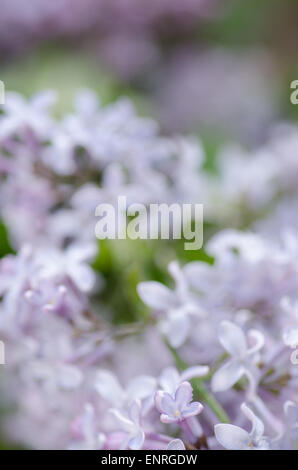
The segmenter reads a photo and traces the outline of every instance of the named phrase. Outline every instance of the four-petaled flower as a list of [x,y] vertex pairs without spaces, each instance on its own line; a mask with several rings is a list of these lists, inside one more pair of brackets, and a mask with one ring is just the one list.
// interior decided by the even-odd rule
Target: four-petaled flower
[[179,423],[193,416],[200,414],[203,409],[203,405],[198,402],[192,402],[193,392],[192,387],[189,382],[181,382],[173,395],[163,391],[156,392],[155,399],[155,403],[156,407],[161,414],[160,420],[164,423]]

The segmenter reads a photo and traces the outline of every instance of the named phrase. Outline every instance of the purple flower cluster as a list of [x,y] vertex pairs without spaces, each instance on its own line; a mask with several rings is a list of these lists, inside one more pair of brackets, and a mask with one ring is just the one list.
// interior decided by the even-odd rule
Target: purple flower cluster
[[[15,411],[6,415],[4,430],[8,437],[34,448],[75,449],[295,449],[298,444],[298,369],[290,354],[298,343],[298,228],[289,216],[287,225],[280,222],[281,207],[294,208],[297,197],[297,131],[291,128],[280,131],[268,145],[245,160],[244,152],[226,149],[218,176],[211,177],[204,169],[204,157],[199,143],[191,139],[161,137],[154,122],[138,117],[130,103],[124,99],[103,109],[92,92],[84,90],[75,99],[75,111],[57,121],[49,111],[56,97],[50,91],[36,95],[28,102],[16,94],[9,94],[0,119],[0,212],[16,252],[0,260],[0,336],[6,346],[6,364],[1,370],[4,379],[1,384],[5,405],[12,404]],[[132,325],[134,334],[115,335],[115,330],[100,313],[93,294],[99,292],[102,281],[90,264],[99,250],[94,238],[94,210],[100,202],[115,202],[118,195],[126,195],[130,202],[205,202],[207,219],[217,224],[218,232],[210,238],[205,247],[213,262],[194,261],[181,266],[174,260],[169,265],[169,272],[175,282],[172,288],[156,281],[138,283],[138,295],[150,309],[150,323],[143,325]],[[250,231],[237,230],[240,215],[246,213]],[[223,217],[233,228],[224,230]],[[274,220],[277,228],[272,233],[268,228]]]

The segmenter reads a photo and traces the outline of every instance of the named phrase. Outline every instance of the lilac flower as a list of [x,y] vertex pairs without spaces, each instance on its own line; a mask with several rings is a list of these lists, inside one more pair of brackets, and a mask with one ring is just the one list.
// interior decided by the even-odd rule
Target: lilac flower
[[113,407],[122,408],[126,404],[133,400],[143,400],[152,397],[156,389],[156,379],[152,377],[143,375],[135,377],[129,382],[125,388],[121,386],[116,376],[108,370],[100,370],[96,373],[95,384],[95,388],[102,398],[113,405]]
[[198,402],[192,402],[193,392],[192,388],[189,382],[182,382],[177,388],[174,394],[170,394],[162,391],[158,391],[155,396],[155,403],[156,407],[161,414],[160,419],[162,423],[178,423],[201,413],[204,407]]
[[75,325],[82,330],[86,330],[90,328],[91,324],[89,319],[84,317],[83,313],[88,307],[88,303],[85,297],[73,284],[69,279],[65,279],[64,284],[60,284],[52,281],[53,280],[40,281],[37,286],[31,285],[31,288],[27,290],[24,295],[25,301],[27,301],[31,309],[38,310],[41,312],[53,313],[64,318]]
[[51,91],[47,91],[34,95],[28,103],[26,101],[20,94],[11,92],[6,94],[5,115],[0,118],[1,129],[0,134],[0,139],[3,140],[13,136],[20,131],[21,135],[27,129],[34,131],[39,138],[45,138],[52,123],[48,113],[49,109],[56,102],[56,94]]
[[215,435],[219,443],[225,448],[229,450],[270,450],[270,442],[264,435],[264,426],[261,420],[244,404],[241,404],[241,410],[252,423],[252,430],[249,432],[237,426],[229,424],[218,424],[214,426]]
[[120,411],[115,409],[111,409],[110,411],[116,419],[118,423],[121,430],[123,430],[126,436],[121,446],[121,449],[126,449],[127,447],[132,450],[140,450],[144,443],[145,438],[145,434],[143,429],[141,425],[141,402],[138,400],[134,400],[129,407],[128,412],[128,416],[126,416]]
[[96,278],[94,272],[86,262],[95,256],[97,249],[95,244],[75,244],[70,246],[62,253],[54,249],[46,253],[42,250],[37,258],[42,267],[40,271],[40,276],[45,278],[54,277],[69,276],[80,290],[84,292],[88,292],[94,287]]
[[[291,155],[296,145],[294,135],[287,146],[283,138],[252,154],[247,175],[243,175],[244,155],[230,150],[219,176],[221,185],[215,190],[213,177],[206,176],[203,166],[204,156],[200,144],[192,140],[164,138],[159,135],[156,122],[138,117],[130,102],[125,99],[103,108],[92,92],[84,91],[76,97],[74,111],[57,121],[49,112],[53,95],[40,95],[29,101],[10,95],[1,115],[0,196],[0,213],[17,254],[4,257],[0,262],[0,337],[5,343],[6,364],[1,382],[1,396],[15,411],[7,416],[3,427],[6,437],[33,448],[74,449],[185,449],[207,441],[209,448],[217,448],[215,436],[225,448],[290,449],[297,447],[297,371],[286,346],[297,345],[298,232],[295,223],[285,227],[283,223],[274,234],[264,235],[256,225],[248,232],[237,230],[232,225],[239,222],[239,203],[244,200],[252,220],[260,206],[267,209],[278,200],[293,211],[297,197],[297,159]],[[175,282],[173,290],[158,282],[143,282],[138,287],[139,296],[152,310],[157,322],[137,322],[133,326],[110,325],[111,305],[100,292],[100,280],[90,264],[97,252],[97,245],[94,241],[94,210],[99,201],[114,203],[121,191],[133,203],[200,201],[203,191],[207,205],[206,217],[221,226],[217,204],[213,197],[221,192],[232,205],[226,225],[231,221],[230,229],[217,232],[206,245],[207,252],[214,257],[214,263],[192,262],[180,268],[176,260],[169,264],[169,271]],[[199,376],[196,384],[206,405],[202,427],[197,417],[204,405],[193,401],[192,387],[188,381]],[[240,408],[253,425],[250,432],[242,428],[243,416],[239,409],[245,395],[256,415],[245,405]],[[183,442],[172,438],[178,424],[181,429]],[[250,183],[256,179],[264,183],[262,188],[253,188]],[[265,162],[268,172],[258,173],[258,165]],[[215,423],[225,421],[227,414],[232,424],[219,424],[212,430]],[[248,379],[248,389],[243,391],[244,381],[233,387],[243,378]],[[232,188],[225,183],[236,180],[242,183]],[[172,364],[183,364],[183,372],[179,372]],[[277,155],[284,156],[282,172]],[[223,365],[223,353],[230,355]]]
[[162,312],[167,317],[164,319],[162,318],[160,323],[162,332],[164,333],[172,346],[177,347],[181,346],[185,341],[191,330],[191,317],[196,316],[200,317],[206,314],[200,305],[199,301],[193,296],[189,289],[185,278],[177,263],[173,261],[169,266],[169,270],[176,282],[176,289],[173,291],[157,282],[147,282],[138,284],[138,292],[143,301],[148,305],[158,311]]
[[255,372],[255,365],[258,358],[258,353],[264,344],[264,337],[259,331],[253,330],[249,331],[248,338],[254,339],[255,343],[250,349],[247,344],[247,340],[241,328],[230,322],[225,321],[220,324],[219,331],[219,340],[222,345],[231,356],[231,359],[213,374],[211,383],[213,391],[217,392],[226,390],[230,388],[242,377],[246,375],[252,383],[253,390],[255,386],[255,380],[254,376]]

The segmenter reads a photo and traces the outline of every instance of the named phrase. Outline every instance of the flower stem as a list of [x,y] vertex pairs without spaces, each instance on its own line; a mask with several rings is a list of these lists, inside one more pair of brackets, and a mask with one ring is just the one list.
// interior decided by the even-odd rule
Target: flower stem
[[[222,423],[228,423],[230,422],[229,418],[227,414],[220,404],[212,394],[207,388],[202,379],[198,378],[195,378],[190,381],[193,387],[195,393],[201,400],[203,402],[211,409],[220,421]],[[167,346],[174,358],[175,362],[177,366],[181,371],[186,370],[189,366],[180,356],[176,350],[169,344],[167,340],[166,341]]]

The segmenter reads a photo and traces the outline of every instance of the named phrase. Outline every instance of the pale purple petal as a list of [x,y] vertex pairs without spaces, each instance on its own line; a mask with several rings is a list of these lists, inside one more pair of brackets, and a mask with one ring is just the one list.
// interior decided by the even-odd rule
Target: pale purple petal
[[285,344],[290,347],[294,347],[298,346],[298,328],[290,328],[286,330],[283,336],[283,339]]
[[140,429],[138,433],[128,441],[128,447],[132,450],[140,450],[142,447],[144,443],[145,438],[145,434],[143,430]]
[[227,390],[237,383],[239,379],[243,376],[244,372],[243,366],[236,360],[230,360],[217,371],[215,373],[212,378],[211,383],[211,387],[214,392],[219,392]]
[[167,449],[168,450],[178,450],[176,451],[186,450],[183,441],[179,439],[174,439],[168,444]]
[[231,322],[227,321],[222,321],[219,327],[219,331],[218,336],[219,336],[219,340],[223,347],[233,356],[241,356],[246,353],[247,345],[245,336],[241,328]]
[[169,289],[158,282],[153,281],[151,282],[144,282],[139,284],[137,289],[140,297],[143,301],[146,304],[150,307],[154,309],[161,310],[165,310],[169,309],[175,305],[175,296],[173,292]]
[[241,410],[250,421],[251,421],[252,425],[252,429],[250,433],[251,438],[253,441],[257,441],[263,436],[264,432],[264,425],[263,423],[252,411],[244,402],[241,406]]
[[289,425],[293,427],[294,426],[296,426],[298,431],[298,405],[291,401],[287,401],[284,405],[284,409]]
[[188,418],[192,416],[195,416],[201,413],[203,409],[203,405],[201,403],[197,402],[193,402],[185,408],[183,410],[183,414],[182,412],[183,418]]
[[140,424],[141,408],[141,402],[138,400],[134,400],[131,404],[129,410],[129,416],[131,420],[135,425],[139,425]]
[[178,388],[175,394],[175,401],[178,405],[178,409],[183,410],[191,402],[193,395],[193,390],[191,384],[188,382],[183,382]]
[[246,352],[251,355],[259,351],[263,347],[265,343],[265,339],[263,334],[259,331],[257,330],[250,330],[248,333],[248,335],[249,339],[253,338],[254,344],[249,348],[250,349]]
[[117,379],[114,374],[108,371],[104,370],[97,371],[95,383],[95,388],[100,395],[107,401],[112,403],[116,405],[122,403],[124,396],[124,392]]
[[126,394],[129,399],[143,399],[151,395],[155,392],[156,388],[156,380],[152,377],[143,375],[135,378],[130,381],[126,389]]
[[162,388],[165,392],[171,393],[171,394],[175,392],[180,381],[180,377],[178,373],[176,368],[172,367],[167,367],[162,373],[159,379],[159,382]]
[[248,432],[237,426],[229,424],[217,424],[214,428],[215,435],[218,441],[225,449],[232,450],[248,450],[250,447],[251,440]]
[[209,371],[209,367],[207,366],[192,366],[185,370],[181,375],[181,381],[187,381],[192,379],[196,377],[203,377],[207,375]]
[[169,312],[167,320],[162,324],[162,329],[164,333],[172,347],[177,348],[181,346],[186,340],[190,330],[191,324],[188,314],[186,309],[184,310],[180,310],[179,312],[175,311]]

